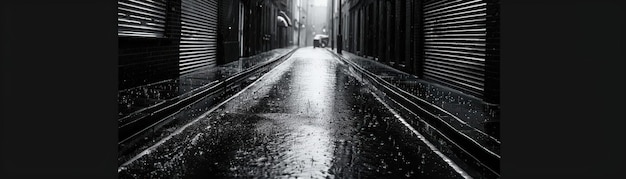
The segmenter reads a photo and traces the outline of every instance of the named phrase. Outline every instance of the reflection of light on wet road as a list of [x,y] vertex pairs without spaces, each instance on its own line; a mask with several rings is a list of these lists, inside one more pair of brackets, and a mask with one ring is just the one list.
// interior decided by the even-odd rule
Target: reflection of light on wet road
[[332,108],[333,97],[334,93],[335,73],[335,63],[330,55],[322,49],[314,49],[306,48],[299,51],[292,56],[296,58],[297,62],[295,62],[293,83],[289,85],[296,90],[291,99],[291,112],[305,113],[303,114],[313,117],[325,117],[324,114],[329,114],[328,110]]
[[332,154],[332,147],[328,131],[321,127],[308,125],[304,125],[293,131],[297,133],[294,139],[295,144],[290,147],[290,151],[287,152],[288,160],[286,163],[291,163],[287,169],[286,169],[288,173],[295,173],[294,176],[303,177],[317,177],[324,176],[330,167]]
[[296,173],[298,177],[324,177],[327,173],[330,167],[334,148],[331,138],[328,125],[331,116],[334,92],[335,76],[335,63],[330,55],[322,49],[303,48],[291,57],[297,60],[294,64],[294,78],[290,86],[294,89],[289,101],[290,112],[302,117],[290,119],[293,120],[302,120],[294,123],[293,138],[294,142],[287,154],[289,162],[296,165],[289,165],[288,170],[297,170],[295,171],[287,171]]
[[192,122],[178,129],[174,133],[123,165],[117,172],[129,178],[192,178],[236,178],[241,177],[284,178],[395,178],[412,177],[443,178],[468,177],[419,134],[414,139],[415,129],[408,130],[404,128],[407,123],[400,118],[401,124],[394,123],[393,116],[399,116],[385,104],[381,105],[358,80],[346,75],[347,68],[324,49],[309,48],[298,49],[290,58],[273,69],[240,92],[207,112]]

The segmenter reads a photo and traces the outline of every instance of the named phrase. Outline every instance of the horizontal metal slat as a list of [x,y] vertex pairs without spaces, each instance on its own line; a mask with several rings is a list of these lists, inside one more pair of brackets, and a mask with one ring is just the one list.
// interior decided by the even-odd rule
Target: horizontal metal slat
[[474,33],[486,34],[486,28],[470,28],[466,29],[450,30],[435,30],[424,32],[426,35],[435,34],[476,34]]
[[204,53],[199,54],[185,55],[181,55],[181,59],[180,61],[181,63],[185,63],[194,61],[196,60],[192,60],[196,58],[207,57],[215,57],[215,54],[213,53],[206,52]]
[[477,3],[478,3],[484,0],[475,0],[471,1],[456,1],[460,3],[454,3],[454,5],[451,4],[447,5],[443,6],[445,5],[437,6],[442,8],[435,8],[437,7],[429,8],[425,8],[424,13],[425,14],[432,14],[443,11],[444,13],[445,11],[443,10],[455,9],[459,9],[464,7],[462,6],[466,6],[470,4]]
[[216,43],[216,40],[214,39],[203,39],[197,38],[195,39],[189,40],[185,40],[181,41],[181,45],[209,45],[213,43]]
[[210,51],[208,52],[217,50],[216,49],[216,44],[212,44],[208,45],[203,45],[187,46],[180,48],[181,53],[185,54],[188,53],[192,53]]
[[[456,86],[461,87],[466,90],[473,91],[482,91],[484,90],[483,85],[484,87],[484,84],[478,85],[476,85],[481,83],[477,82],[476,82],[458,77],[458,76],[451,75],[446,73],[443,73],[429,69],[424,69],[425,73],[423,74],[425,75],[444,80],[448,82],[449,83],[455,84]],[[471,84],[467,82],[471,82],[473,84]]]
[[201,47],[187,47],[180,49],[181,53],[190,53],[199,51],[203,51],[215,49],[213,47],[209,47],[203,46]]
[[180,62],[182,65],[183,67],[186,64],[200,60],[215,60],[216,56],[216,54],[212,53],[213,54],[208,53],[206,54],[201,54],[190,56],[186,56],[183,58],[181,58]]
[[457,75],[462,76],[467,76],[468,78],[472,78],[475,80],[484,82],[484,72],[477,70],[465,68],[466,67],[471,67],[469,66],[462,67],[455,65],[451,65],[441,64],[437,61],[428,60],[424,62],[426,67],[431,67],[435,69],[443,69],[457,73],[460,73]]
[[213,4],[207,1],[184,1],[182,4],[183,10],[190,12],[213,12],[213,10],[217,10],[217,4]]
[[425,38],[424,41],[427,42],[443,42],[447,41],[460,42],[468,42],[481,43],[485,43],[486,40],[483,38],[445,38],[441,37],[439,38]]
[[186,34],[186,33],[191,34],[195,34],[208,35],[215,34],[217,33],[215,29],[206,29],[209,28],[217,28],[209,25],[207,25],[203,27],[205,28],[187,26],[183,26],[181,30],[181,33]]
[[425,52],[426,55],[430,55],[441,56],[453,58],[468,60],[484,62],[485,61],[484,58],[480,58],[465,56],[461,56],[457,55],[447,54],[435,52]]
[[164,28],[160,28],[152,26],[133,25],[127,24],[118,24],[118,29],[119,27],[126,28],[129,30],[133,30],[145,32],[149,31],[158,32],[162,31],[163,29]]
[[209,50],[214,50],[216,48],[216,44],[214,43],[210,44],[206,44],[194,45],[181,45],[181,51],[196,50],[202,48],[209,48]]
[[162,1],[134,0],[122,0],[118,2],[118,36],[152,37],[163,37],[165,32],[166,8],[165,3]]
[[445,77],[438,76],[434,76],[430,74],[425,74],[425,78],[445,85],[464,92],[478,97],[482,97],[482,91],[485,91],[479,87],[472,87],[462,83],[457,83]]
[[216,62],[215,57],[205,56],[207,57],[200,57],[195,60],[189,61],[185,63],[181,63],[179,66],[180,70],[187,70],[191,68],[192,67],[197,66],[200,64],[210,64]]
[[203,25],[197,25],[191,26],[187,24],[185,24],[181,29],[181,34],[184,35],[192,34],[196,35],[206,35],[204,36],[216,35],[217,33],[217,26],[207,24]]
[[201,63],[190,66],[182,67],[180,68],[181,74],[184,74],[188,72],[192,72],[195,71],[200,68],[210,66],[216,65],[214,61],[208,61],[205,63]]
[[[164,9],[166,5],[164,2],[157,0],[121,0],[123,1],[127,1],[134,4],[138,4],[144,7],[155,9]],[[148,2],[145,2],[146,1]]]
[[[461,76],[465,78],[471,79],[474,81],[478,81],[483,82],[484,80],[484,72],[483,70],[479,70],[473,67],[474,66],[467,65],[463,66],[462,64],[452,65],[447,65],[444,63],[439,63],[439,62],[435,60],[429,59],[430,60],[425,60],[425,64],[424,62],[425,67],[430,67],[437,71],[443,71],[456,76]],[[475,69],[470,69],[473,68]]]
[[477,14],[472,14],[461,16],[452,17],[439,19],[427,21],[424,21],[424,24],[432,24],[445,23],[451,21],[465,20],[480,19],[485,19],[486,13],[479,13]]
[[462,60],[453,58],[445,57],[435,56],[427,54],[425,54],[425,58],[427,59],[429,58],[437,60],[443,60],[458,63],[468,64],[469,65],[481,66],[485,67],[484,62],[478,61],[474,61]]
[[180,54],[181,56],[194,55],[192,54],[207,53],[205,54],[215,53],[215,48],[211,47],[207,47],[206,49],[197,50],[200,48],[192,49],[188,49],[180,50]]
[[184,63],[181,63],[181,70],[184,70],[185,68],[185,67],[197,65],[198,64],[209,63],[215,59],[210,56],[204,56],[202,57],[198,57],[194,58],[199,60],[190,60]]
[[486,23],[486,18],[477,18],[479,19],[474,19],[459,21],[446,22],[442,23],[424,24],[424,26],[427,30],[428,28],[429,27],[434,28],[442,26],[457,25],[463,25],[477,23]]
[[445,42],[427,41],[429,42],[424,42],[425,45],[442,45],[459,46],[466,46],[479,47],[483,48],[485,47],[485,43],[477,42]]
[[462,2],[464,0],[429,0],[431,1],[426,0],[424,6],[424,10],[430,10],[439,8]]
[[215,38],[202,38],[190,37],[186,37],[186,39],[182,40],[180,44],[181,47],[193,47],[206,46],[210,46],[217,43],[217,39]]
[[181,14],[184,16],[180,19],[184,22],[215,22],[218,20],[214,19],[218,17],[216,16],[212,16],[208,14],[198,14],[192,11],[183,11]]
[[424,45],[425,49],[448,49],[462,51],[470,51],[480,53],[485,53],[485,49],[483,48],[475,48],[463,46],[459,46],[447,45],[448,46],[442,45]]
[[214,49],[212,48],[207,48],[204,50],[198,50],[182,51],[181,50],[180,55],[183,56],[198,54],[202,54],[204,53],[208,54],[212,54],[214,53]]
[[[184,31],[185,35],[183,35],[184,38],[188,38],[186,40],[203,39],[217,39],[217,34],[215,33],[207,34],[209,35],[193,33],[192,31]],[[189,36],[192,35],[193,35],[193,37]],[[187,35],[188,34],[190,35]]]
[[218,5],[216,0],[195,0],[193,1],[185,1],[184,0],[183,5],[187,6],[186,9],[189,9],[193,7],[201,7],[205,9],[217,9]]
[[486,34],[478,33],[473,33],[469,34],[433,34],[425,35],[425,38],[438,38],[436,39],[443,38],[449,38],[447,37],[453,38],[453,37],[457,38],[461,37],[472,38],[476,38],[480,39],[482,38],[486,38]]
[[187,66],[201,62],[207,62],[215,61],[214,58],[215,60],[214,56],[206,55],[204,56],[202,56],[190,58],[186,58],[182,61],[184,62],[180,62],[179,66],[183,67]]
[[425,1],[423,9],[424,16],[423,27],[424,36],[423,41],[424,73],[425,77],[441,82],[446,85],[476,94],[480,96],[484,90],[485,72],[485,68],[487,29],[487,3],[483,0],[470,0],[436,1]]
[[140,32],[130,31],[126,31],[120,30],[122,31],[118,31],[118,36],[136,37],[160,37],[163,36],[155,33]]
[[463,68],[471,69],[479,71],[484,71],[485,64],[484,62],[474,61],[470,61],[462,59],[449,58],[437,56],[429,55],[425,55],[424,59],[426,60],[424,61],[429,61],[448,65],[449,66],[455,66]]
[[180,45],[181,50],[182,49],[191,48],[198,48],[207,47],[212,48],[217,46],[217,42],[211,42],[195,43],[193,43],[197,41],[182,41]]
[[458,63],[453,61],[437,59],[427,57],[426,59],[425,57],[425,62],[435,64],[439,64],[447,66],[454,67],[458,68],[472,71],[478,73],[484,74],[485,69],[484,68],[484,64],[466,63]]
[[209,25],[213,26],[217,26],[217,19],[203,19],[195,17],[187,17],[181,21],[181,24],[189,25],[202,26]]
[[211,7],[210,5],[206,4],[197,4],[183,3],[182,5],[182,9],[181,13],[187,17],[194,17],[200,19],[205,19],[209,20],[212,19],[217,18],[217,13],[213,13],[213,12],[217,12],[217,7]]
[[197,1],[183,1],[181,15],[181,41],[179,45],[180,53],[179,67],[181,75],[187,74],[202,68],[209,67],[216,64],[217,42],[217,30],[218,26],[217,21],[217,0],[199,0]]
[[426,28],[424,29],[425,33],[433,33],[438,31],[451,30],[457,30],[476,29],[485,29],[486,27],[486,23],[477,23],[475,24],[464,24],[456,25],[442,26]]
[[428,48],[424,50],[426,51],[442,53],[444,53],[458,55],[467,55],[475,57],[478,56],[478,58],[484,58],[486,55],[483,53],[477,53],[461,51],[451,50],[446,50],[438,49]]
[[457,16],[454,14],[459,14],[459,13],[463,14],[468,13],[476,13],[475,10],[479,10],[478,12],[487,10],[486,9],[486,3],[480,3],[471,5],[461,7],[457,9],[451,9],[444,11],[432,13],[425,13],[423,18],[427,18],[429,20],[440,18],[446,18],[449,16]]
[[424,70],[428,73],[435,74],[439,77],[444,77],[448,79],[449,80],[454,80],[450,82],[452,82],[465,85],[466,86],[475,89],[480,89],[484,87],[484,80],[480,81],[475,78],[481,78],[479,77],[473,76],[448,70],[434,67],[430,66],[425,66]]
[[483,12],[483,13],[486,12],[486,8],[476,8],[478,9],[465,10],[458,12],[445,14],[443,15],[427,17],[424,18],[425,21],[437,20],[437,19],[450,17],[466,15],[473,14],[475,14]]
[[165,22],[165,18],[160,18],[148,17],[140,16],[132,14],[128,14],[120,13],[122,15],[118,15],[118,21],[120,20],[124,20],[129,21],[143,23],[153,23],[164,24]]
[[141,25],[142,23],[142,21],[135,20],[122,18],[118,18],[118,24],[122,24],[135,25]]
[[165,15],[165,7],[155,7],[151,8],[151,7],[139,4],[135,4],[118,1],[119,10],[120,9],[126,11],[137,12],[140,14],[145,14],[151,16],[161,16],[161,17]]

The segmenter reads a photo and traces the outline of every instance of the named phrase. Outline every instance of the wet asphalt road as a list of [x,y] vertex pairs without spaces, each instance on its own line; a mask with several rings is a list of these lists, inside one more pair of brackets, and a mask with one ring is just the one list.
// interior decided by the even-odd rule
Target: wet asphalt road
[[381,103],[370,93],[370,89],[355,78],[345,65],[324,49],[314,49],[309,47],[299,49],[285,62],[266,74],[259,80],[214,111],[192,123],[171,138],[152,147],[120,167],[119,172],[120,178],[231,178],[235,177],[288,178],[463,178],[408,129]]

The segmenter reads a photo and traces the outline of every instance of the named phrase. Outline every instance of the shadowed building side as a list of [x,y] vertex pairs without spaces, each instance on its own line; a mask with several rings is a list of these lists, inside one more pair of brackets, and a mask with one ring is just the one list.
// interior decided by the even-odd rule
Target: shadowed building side
[[277,18],[282,11],[285,16],[291,16],[292,2],[284,0],[280,1],[241,0],[231,1],[205,0],[118,0],[118,25],[119,57],[118,61],[119,79],[119,89],[122,90],[176,78],[180,76],[200,71],[205,71],[220,65],[265,52],[278,48],[285,47],[293,43],[292,32],[277,27]]
[[486,104],[499,105],[499,0],[459,1],[435,0],[340,0],[342,13],[337,15],[344,22],[340,28],[338,23],[333,24],[337,30],[344,34],[342,41],[343,49],[365,58],[372,59],[394,68],[408,73],[429,81],[449,87],[471,96],[482,99]]

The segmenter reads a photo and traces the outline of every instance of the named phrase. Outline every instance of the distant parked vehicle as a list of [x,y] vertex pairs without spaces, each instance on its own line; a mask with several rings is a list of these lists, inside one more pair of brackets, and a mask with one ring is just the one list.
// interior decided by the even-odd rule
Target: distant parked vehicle
[[328,35],[319,34],[314,37],[313,42],[314,48],[319,47],[323,48],[329,45],[329,39]]

